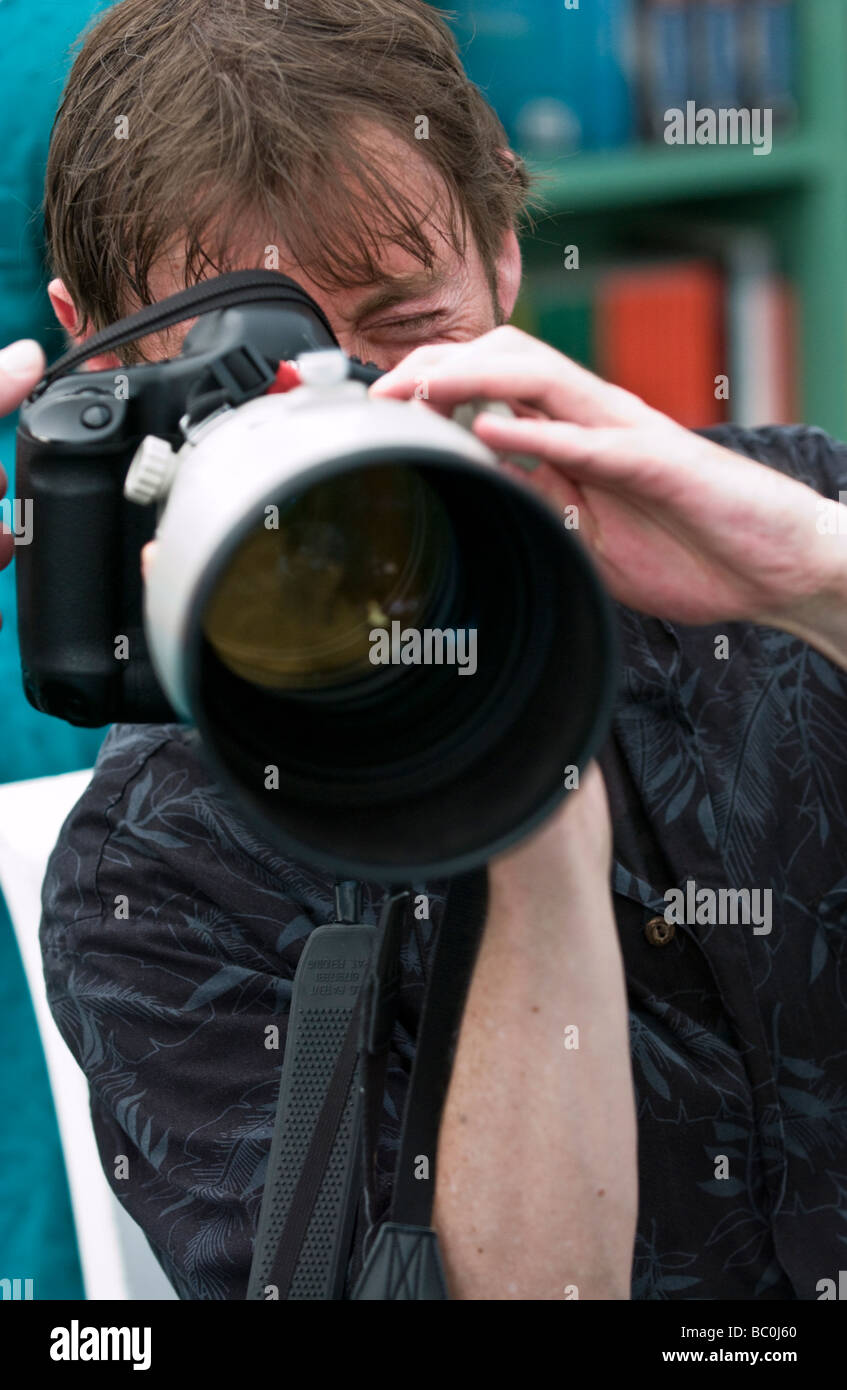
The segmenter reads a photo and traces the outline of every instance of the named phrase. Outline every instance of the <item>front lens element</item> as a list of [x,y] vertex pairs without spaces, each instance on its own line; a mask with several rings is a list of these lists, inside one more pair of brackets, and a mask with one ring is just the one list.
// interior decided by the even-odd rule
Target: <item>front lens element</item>
[[372,674],[370,632],[399,620],[404,627],[423,627],[440,606],[452,565],[451,527],[443,503],[416,470],[400,466],[381,466],[348,471],[307,488],[278,506],[267,506],[264,518],[241,542],[220,576],[209,601],[204,620],[205,635],[220,660],[233,673],[260,686],[282,692],[330,687]]

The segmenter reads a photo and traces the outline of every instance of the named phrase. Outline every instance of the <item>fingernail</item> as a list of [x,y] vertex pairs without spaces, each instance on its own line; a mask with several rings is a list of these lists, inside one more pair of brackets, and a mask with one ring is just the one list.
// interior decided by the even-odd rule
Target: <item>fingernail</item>
[[39,344],[33,340],[20,340],[0,351],[0,370],[10,377],[23,379],[31,377],[35,371],[43,372],[45,364],[44,354]]

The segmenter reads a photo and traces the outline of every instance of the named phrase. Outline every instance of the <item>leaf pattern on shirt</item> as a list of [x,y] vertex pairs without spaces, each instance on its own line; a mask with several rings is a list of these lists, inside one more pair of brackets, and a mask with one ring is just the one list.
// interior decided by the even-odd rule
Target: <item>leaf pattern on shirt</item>
[[[815,1298],[818,1279],[837,1277],[847,1236],[847,675],[786,633],[741,624],[685,629],[619,609],[623,671],[613,733],[601,757],[615,823],[613,892],[629,991],[631,1052],[639,1133],[640,1206],[632,1276],[633,1298]],[[177,726],[121,727],[109,733],[91,786],[65,825],[45,882],[42,939],[49,996],[59,1027],[88,1077],[100,1153],[116,1194],[141,1225],[182,1298],[243,1298],[270,1144],[293,975],[307,935],[333,916],[331,876],[284,859],[243,821],[211,782],[192,733]],[[430,898],[430,918],[413,922],[403,949],[401,1007],[393,1035],[377,1167],[379,1220],[387,1209],[427,964],[447,884],[418,885]],[[750,926],[684,923],[667,946],[649,945],[644,925],[689,878],[707,887],[757,888],[772,893],[772,931],[755,936]],[[814,429],[723,430],[709,432],[730,447],[790,472],[831,497],[847,486],[847,450]],[[364,920],[374,921],[385,889],[364,884]],[[114,1180],[116,1154],[130,1158],[130,1181]],[[729,660],[715,660],[717,635],[729,638]],[[279,1026],[280,1049],[265,1047],[267,1025]],[[129,898],[128,921],[114,916],[119,893]]]

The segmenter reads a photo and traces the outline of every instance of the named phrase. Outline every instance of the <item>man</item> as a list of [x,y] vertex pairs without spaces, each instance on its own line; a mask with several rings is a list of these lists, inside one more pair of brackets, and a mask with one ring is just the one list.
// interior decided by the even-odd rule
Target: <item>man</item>
[[[479,417],[476,433],[500,452],[533,452],[544,461],[528,481],[557,508],[576,503],[582,536],[620,608],[624,681],[613,736],[577,791],[538,834],[489,866],[487,911],[438,1140],[434,1217],[453,1298],[815,1298],[817,1281],[836,1271],[847,1201],[844,1009],[845,774],[839,733],[847,712],[847,557],[837,526],[847,453],[816,430],[713,431],[713,440],[693,435],[504,323],[513,308],[521,270],[514,230],[526,183],[495,119],[465,77],[441,20],[418,0],[368,0],[353,13],[338,0],[299,0],[275,14],[245,0],[123,0],[90,37],[74,69],[54,134],[45,210],[56,275],[50,297],[74,339],[218,266],[269,264],[295,277],[323,307],[343,348],[394,370],[373,391],[409,398],[424,379],[430,406],[443,411],[475,396],[509,400],[518,418]],[[296,963],[309,930],[332,917],[330,879],[258,842],[210,782],[190,732],[169,726],[113,730],[90,787],[66,825],[45,882],[43,948],[53,1013],[88,1077],[101,1158],[116,1193],[141,1224],[182,1297],[244,1297],[270,1139],[281,1059],[263,1045],[269,1019],[284,1025]],[[428,955],[450,885],[422,884],[432,910],[405,952],[402,1006],[392,1042],[379,1162],[381,1220],[386,1209]],[[664,915],[669,893],[694,882],[696,910]],[[709,909],[728,888],[736,891],[731,923]],[[176,334],[141,345],[150,357],[175,350]],[[365,884],[365,911],[372,920],[384,888]]]

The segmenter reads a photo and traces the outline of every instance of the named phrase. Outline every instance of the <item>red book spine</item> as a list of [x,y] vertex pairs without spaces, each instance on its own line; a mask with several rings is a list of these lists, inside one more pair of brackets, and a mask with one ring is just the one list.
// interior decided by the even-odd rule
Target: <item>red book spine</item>
[[596,334],[599,374],[629,390],[688,428],[697,428],[723,422],[728,416],[720,379],[727,370],[725,344],[725,286],[722,271],[711,262],[698,260],[612,270],[600,279],[596,309]]

